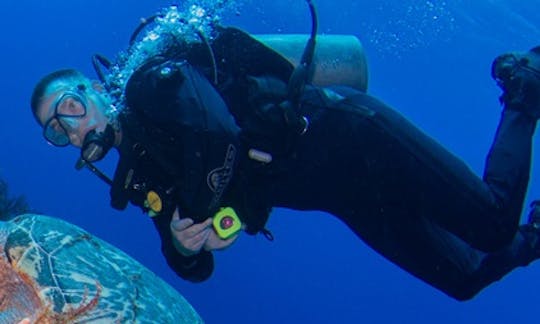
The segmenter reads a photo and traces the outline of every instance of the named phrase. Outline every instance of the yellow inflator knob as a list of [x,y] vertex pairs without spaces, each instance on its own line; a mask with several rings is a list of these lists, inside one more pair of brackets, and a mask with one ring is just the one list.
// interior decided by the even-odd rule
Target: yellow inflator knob
[[154,191],[149,191],[147,194],[146,200],[145,204],[152,212],[157,213],[161,212],[162,208],[162,203],[161,199],[158,194]]

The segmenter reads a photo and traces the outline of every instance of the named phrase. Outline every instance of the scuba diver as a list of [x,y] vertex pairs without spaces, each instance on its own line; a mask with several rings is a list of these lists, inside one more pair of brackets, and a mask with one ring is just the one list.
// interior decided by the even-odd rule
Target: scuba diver
[[[343,85],[316,86],[311,83],[317,30],[314,5],[308,0],[314,26],[301,59],[295,68],[286,58],[242,30],[231,27],[215,27],[209,34],[188,26],[194,19],[176,19],[179,13],[173,9],[147,20],[134,34],[130,51],[115,64],[98,55],[94,62],[100,81],[92,81],[74,69],[60,70],[47,75],[36,84],[31,100],[32,111],[48,142],[59,147],[70,145],[82,148],[77,168],[87,167],[111,185],[111,206],[123,210],[130,201],[150,215],[161,237],[163,253],[169,265],[180,277],[193,282],[205,281],[212,273],[214,265],[212,251],[229,247],[242,231],[272,237],[265,224],[273,207],[324,211],[340,219],[364,242],[396,265],[455,299],[467,300],[517,267],[526,265],[540,257],[540,204],[533,202],[528,224],[519,225],[530,173],[532,139],[540,112],[540,47],[527,52],[505,54],[495,59],[491,73],[502,90],[503,111],[482,179],[473,173],[465,164],[387,105],[366,93]],[[93,165],[105,156],[112,147],[119,151],[119,161],[112,180]],[[159,25],[138,42],[136,36],[153,22]],[[164,28],[172,20],[183,28]]]

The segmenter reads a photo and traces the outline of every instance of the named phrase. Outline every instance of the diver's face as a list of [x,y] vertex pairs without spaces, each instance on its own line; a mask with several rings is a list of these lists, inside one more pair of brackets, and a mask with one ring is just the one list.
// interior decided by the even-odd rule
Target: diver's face
[[[71,89],[64,88],[60,90],[54,91],[47,95],[38,108],[37,113],[37,117],[43,128],[43,135],[48,142],[53,145],[62,147],[70,144],[77,147],[81,147],[87,133],[93,130],[99,131],[103,131],[107,124],[107,118],[104,113],[104,108],[101,102],[95,99],[100,94],[91,89],[86,89],[79,86]],[[90,91],[94,91],[94,96],[89,96]]]

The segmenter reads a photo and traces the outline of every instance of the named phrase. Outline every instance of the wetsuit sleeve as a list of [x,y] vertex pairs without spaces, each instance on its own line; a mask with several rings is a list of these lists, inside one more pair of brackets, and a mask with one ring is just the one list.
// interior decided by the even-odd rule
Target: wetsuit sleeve
[[170,229],[170,216],[161,215],[152,218],[154,224],[161,238],[161,250],[169,266],[177,275],[186,280],[193,282],[201,282],[209,278],[213,272],[214,264],[212,252],[202,250],[199,254],[190,257],[186,257],[179,253],[175,248],[172,241],[172,235]]

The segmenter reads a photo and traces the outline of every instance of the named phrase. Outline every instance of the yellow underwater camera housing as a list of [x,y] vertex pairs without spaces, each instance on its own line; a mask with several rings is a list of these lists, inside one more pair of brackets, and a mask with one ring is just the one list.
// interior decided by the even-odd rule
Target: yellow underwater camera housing
[[[337,35],[317,35],[313,62],[314,72],[312,83],[319,86],[340,85],[348,86],[363,92],[367,92],[368,82],[368,69],[366,56],[362,45],[358,38],[352,35]],[[296,67],[299,63],[306,43],[310,35],[308,34],[256,34],[252,36],[267,46],[280,54]]]
[[233,208],[229,207],[224,207],[219,210],[215,215],[213,219],[213,226],[215,230],[219,237],[223,239],[227,239],[231,237],[237,233],[242,229],[242,224],[239,218]]

